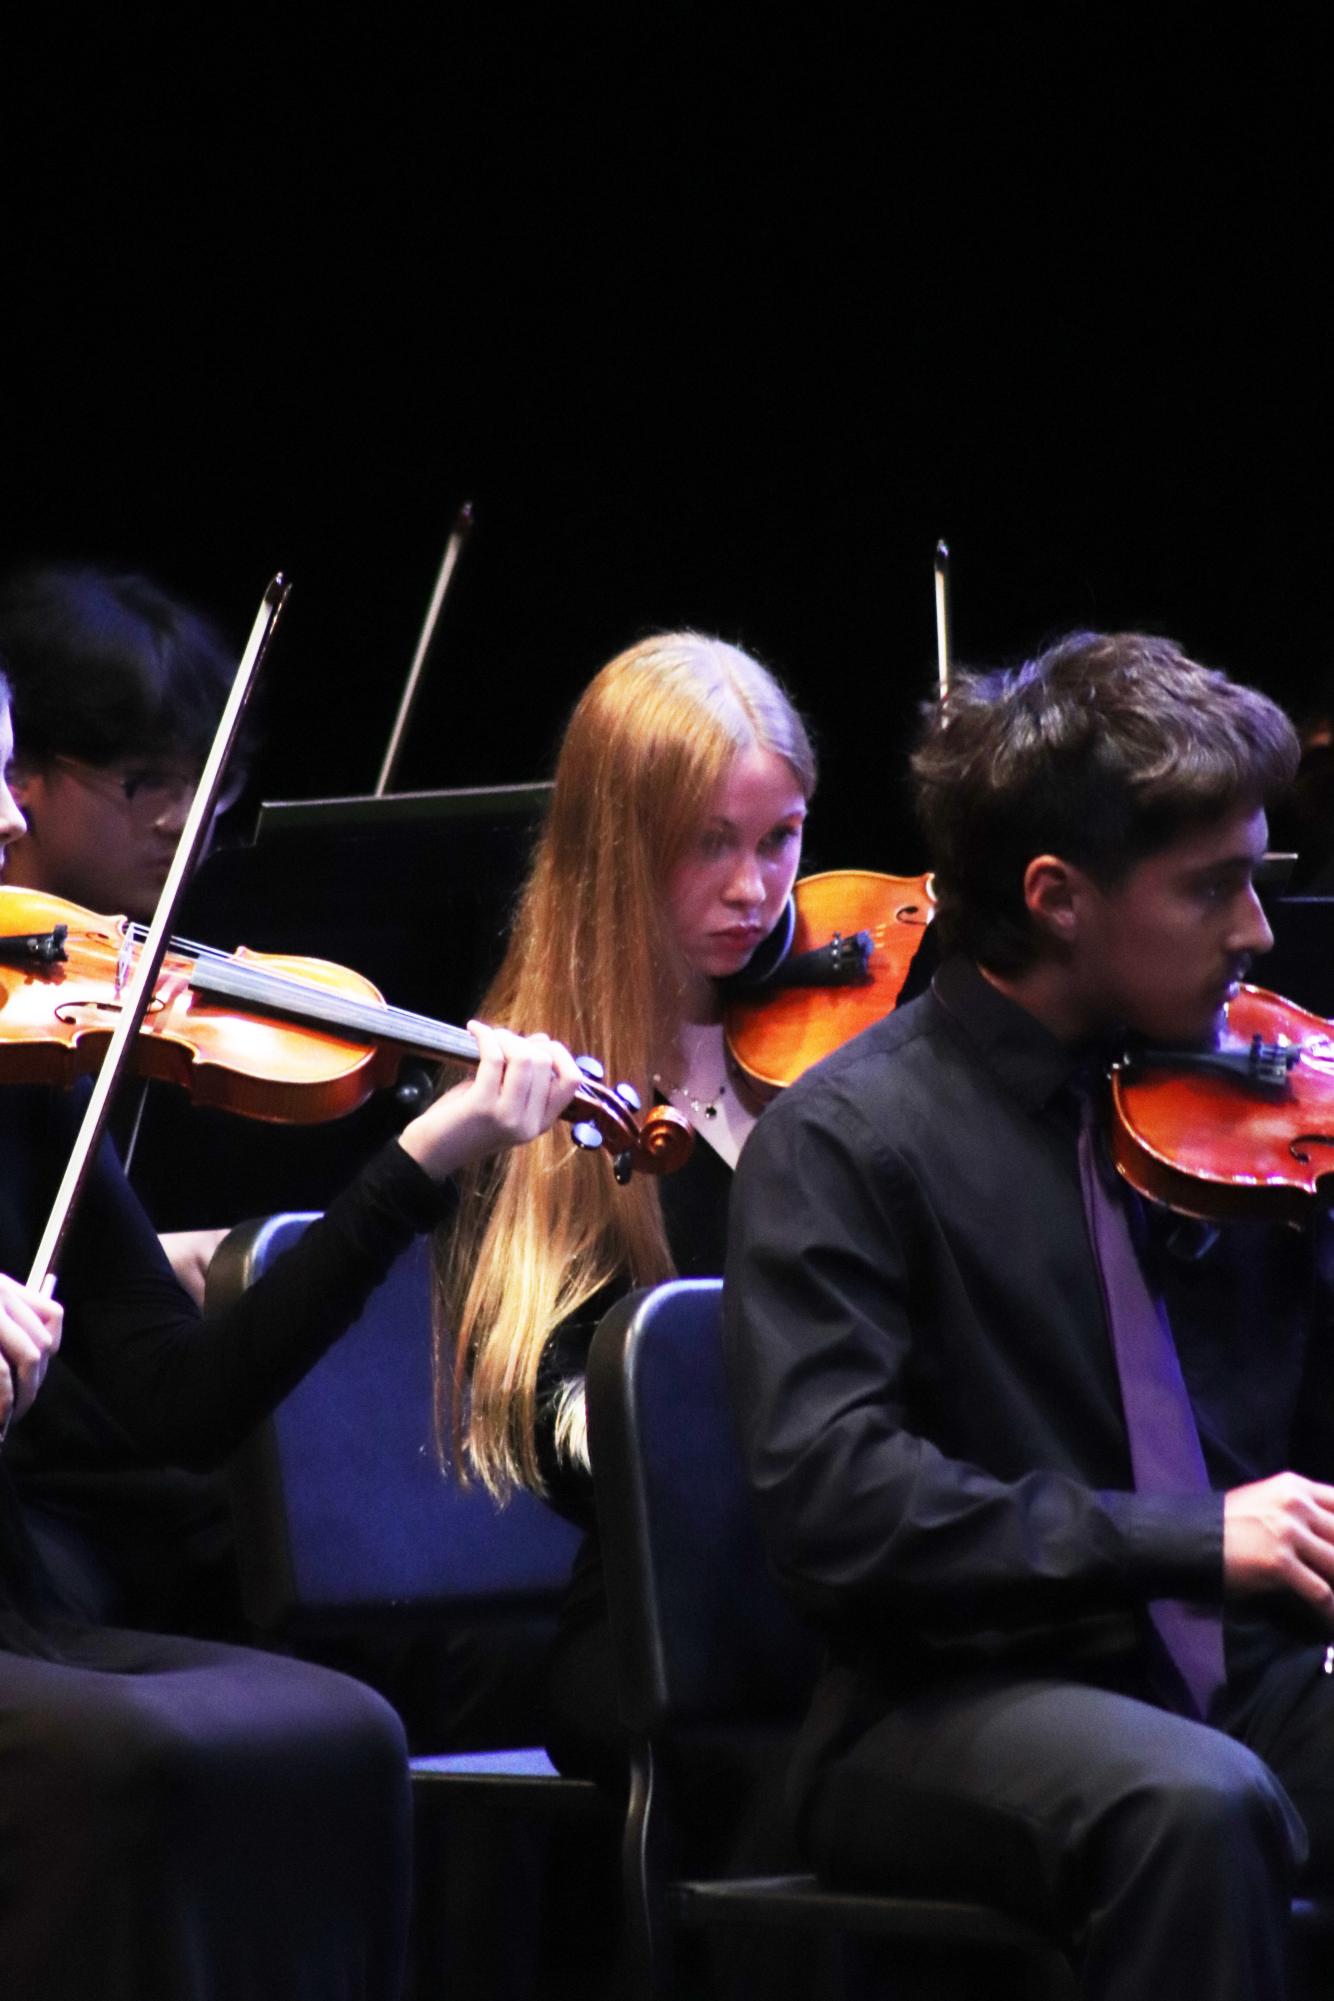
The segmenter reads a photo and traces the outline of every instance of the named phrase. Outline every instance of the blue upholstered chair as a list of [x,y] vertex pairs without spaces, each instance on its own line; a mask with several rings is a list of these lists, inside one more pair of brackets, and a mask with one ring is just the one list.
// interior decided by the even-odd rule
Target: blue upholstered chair
[[808,1874],[728,1875],[682,1871],[675,1777],[696,1745],[715,1746],[727,1735],[791,1734],[805,1707],[816,1672],[817,1646],[772,1582],[760,1544],[727,1398],[719,1331],[720,1282],[678,1281],[621,1301],[603,1320],[593,1341],[588,1380],[589,1416],[623,1715],[633,1739],[632,1794],[622,1856],[637,1994],[644,2001],[663,2001],[681,1991],[673,1973],[673,1934],[726,1925],[846,1933],[1023,1955],[1032,1992],[1053,1998],[1074,1993],[1068,1964],[1046,1938],[995,1909],[962,1901],[845,1894],[828,1890]]
[[[429,1245],[420,1239],[395,1265],[358,1320],[247,1441],[233,1462],[230,1478],[246,1615],[261,1641],[321,1651],[319,1643],[352,1635],[447,1634],[452,1625],[477,1630],[553,1616],[578,1542],[577,1532],[525,1492],[501,1510],[478,1485],[466,1487],[442,1473],[435,1446],[430,1372]],[[522,1910],[516,1877],[524,1877],[535,1905],[546,1847],[527,1832],[532,1822],[605,1826],[612,1810],[591,1784],[559,1778],[540,1747],[524,1744],[461,1751],[446,1747],[411,1760],[419,1840],[419,1881],[449,1892],[418,1897],[419,1965],[449,1960],[452,1985],[486,1993],[528,1991],[537,1922],[512,1924],[498,1941],[489,1923],[484,1965],[459,1966],[459,1935],[474,1929],[458,1905],[460,1881],[468,1875],[481,1902],[502,1886],[481,1879],[476,1840],[450,1842],[450,1831],[465,1810],[503,1864],[511,1906]],[[255,1280],[310,1223],[310,1215],[289,1213],[242,1225],[223,1241],[209,1271],[208,1304],[221,1304]],[[504,1813],[519,1823],[511,1834],[496,1835],[493,1824]],[[435,1975],[418,1983],[423,1994],[439,1985]]]
[[[501,1510],[481,1488],[442,1474],[434,1441],[430,1372],[429,1243],[420,1238],[394,1266],[356,1323],[312,1369],[245,1445],[235,1462],[232,1481],[247,1616],[259,1631],[296,1635],[365,1625],[424,1625],[462,1616],[500,1617],[555,1607],[574,1556],[578,1532],[523,1491]],[[208,1275],[209,1304],[246,1287],[308,1227],[310,1215],[290,1213],[243,1225],[224,1239]]]
[[[1044,1935],[993,1908],[966,1901],[836,1893],[806,1874],[736,1875],[685,1873],[680,1867],[674,1775],[693,1737],[714,1746],[723,1734],[792,1729],[806,1706],[815,1671],[817,1648],[768,1575],[729,1407],[721,1349],[719,1281],[679,1281],[625,1298],[605,1316],[594,1339],[588,1375],[589,1418],[623,1716],[632,1737],[632,1792],[623,1845],[623,1877],[639,2001],[663,2001],[674,1994],[672,1934],[724,1926],[782,1928],[897,1941],[917,1953],[934,1946],[1007,1956],[1026,1993],[1059,2001],[1076,1993],[1069,1964]],[[1334,1901],[1298,1899],[1293,1905],[1294,1933],[1313,1991],[1327,1993],[1334,1936]]]

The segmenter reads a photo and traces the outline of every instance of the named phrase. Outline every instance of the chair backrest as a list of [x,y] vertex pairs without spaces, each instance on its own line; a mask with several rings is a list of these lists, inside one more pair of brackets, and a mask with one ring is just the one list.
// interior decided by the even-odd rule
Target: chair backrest
[[652,1735],[665,1725],[796,1718],[806,1706],[818,1659],[818,1642],[790,1609],[767,1570],[728,1402],[720,1339],[720,1280],[676,1281],[622,1300],[603,1320],[593,1340],[588,1373],[588,1402],[599,1516],[625,1721],[634,1732]]
[[[294,1389],[235,1457],[231,1479],[246,1614],[261,1630],[328,1628],[383,1620],[426,1624],[446,1612],[520,1613],[556,1603],[570,1570],[579,1532],[525,1492],[500,1509],[479,1486],[464,1487],[438,1464],[432,1415],[429,1246],[423,1238],[403,1255],[371,1297],[361,1317]],[[290,1213],[243,1226],[224,1241],[208,1277],[210,1306],[254,1281],[313,1219]]]

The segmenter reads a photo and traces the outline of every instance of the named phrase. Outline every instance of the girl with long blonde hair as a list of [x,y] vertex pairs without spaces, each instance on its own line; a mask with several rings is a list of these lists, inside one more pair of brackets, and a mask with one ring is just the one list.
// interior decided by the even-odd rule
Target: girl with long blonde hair
[[751,657],[725,642],[687,632],[653,637],[621,654],[598,673],[573,712],[559,753],[552,799],[500,971],[478,1012],[507,1028],[536,1022],[568,1048],[596,1053],[611,1079],[632,1082],[647,1105],[656,1094],[690,1117],[699,1139],[687,1169],[662,1181],[643,1175],[621,1188],[556,1130],[462,1173],[457,1214],[439,1241],[437,1359],[442,1421],[462,1463],[500,1497],[523,1484],[590,1530],[566,1604],[549,1685],[548,1740],[557,1764],[619,1783],[622,1771],[584,1425],[582,1367],[596,1320],[621,1290],[681,1275],[720,1273],[730,1172],[758,1110],[725,1060],[720,983],[745,971],[786,914],[816,767],[805,726],[775,679]]

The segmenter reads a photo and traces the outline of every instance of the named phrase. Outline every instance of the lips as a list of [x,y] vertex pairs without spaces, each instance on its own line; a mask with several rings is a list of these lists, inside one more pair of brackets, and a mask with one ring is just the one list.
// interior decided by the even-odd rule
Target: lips
[[1240,986],[1245,976],[1245,969],[1237,974],[1214,990],[1211,1000],[1211,1005],[1215,1013],[1225,1011],[1237,997]]

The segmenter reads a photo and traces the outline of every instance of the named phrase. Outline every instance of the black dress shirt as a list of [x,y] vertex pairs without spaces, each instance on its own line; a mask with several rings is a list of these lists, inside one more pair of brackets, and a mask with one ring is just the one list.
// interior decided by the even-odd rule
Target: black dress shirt
[[[949,962],[926,993],[809,1072],[771,1108],[746,1147],[733,1190],[725,1332],[739,1422],[768,1547],[779,1577],[830,1637],[839,1669],[886,1698],[929,1675],[982,1669],[1101,1676],[1112,1662],[1139,1661],[1153,1678],[1149,1598],[1221,1599],[1222,1490],[1290,1466],[1327,1477],[1333,1467],[1329,1342],[1312,1340],[1324,1292],[1313,1283],[1312,1232],[1232,1225],[1208,1245],[1157,1218],[1145,1255],[1164,1290],[1213,1488],[1195,1496],[1135,1493],[1106,1315],[1081,1204],[1071,1083],[1083,1052],[1069,1050],[962,961]],[[1312,1633],[1300,1607],[1278,1600],[1229,1623],[1229,1674],[1282,1638]]]

